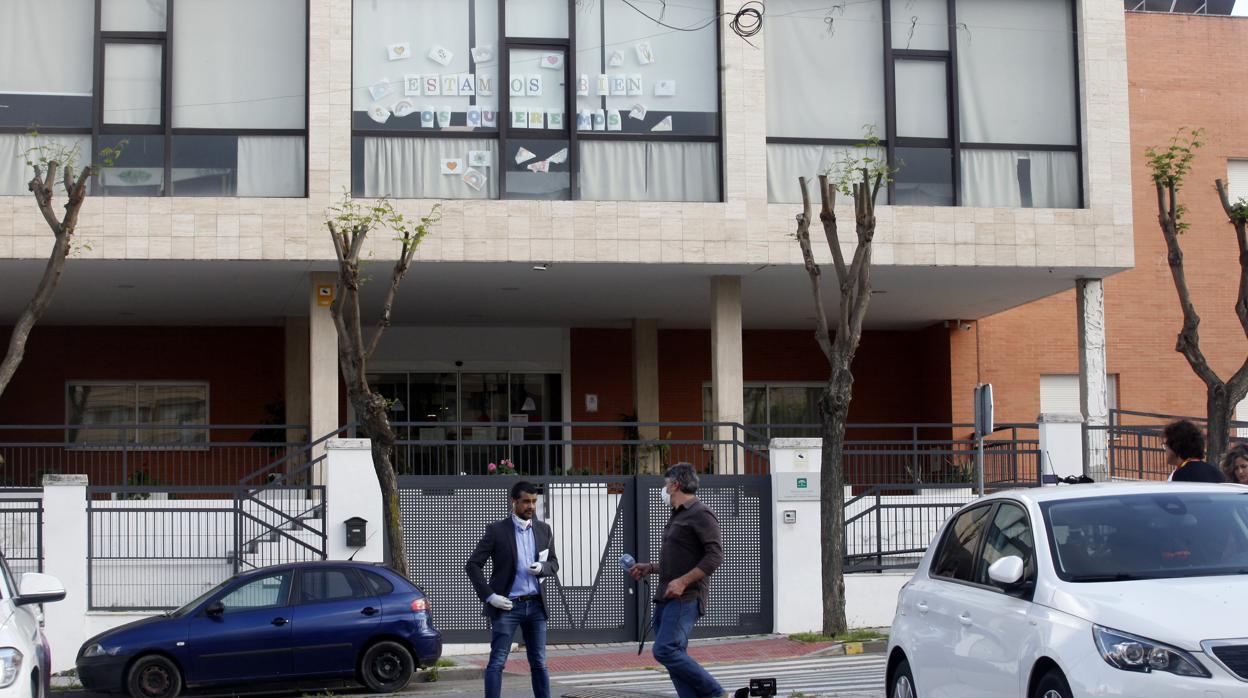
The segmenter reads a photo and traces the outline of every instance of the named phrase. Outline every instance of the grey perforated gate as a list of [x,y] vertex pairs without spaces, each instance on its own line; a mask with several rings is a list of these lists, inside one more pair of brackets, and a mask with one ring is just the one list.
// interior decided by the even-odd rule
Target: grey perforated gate
[[[626,551],[644,561],[656,556],[665,515],[658,493],[662,477],[528,477],[542,487],[538,516],[552,526],[561,569],[558,577],[547,582],[549,643],[629,641],[640,637],[650,606],[645,590],[626,578],[617,562]],[[435,625],[448,642],[482,642],[489,636],[480,603],[464,571],[464,564],[487,524],[509,515],[509,490],[515,478],[480,476],[409,476],[400,478],[400,502],[405,544],[412,578],[427,592]],[[704,478],[702,498],[720,517],[727,561],[713,579],[710,612],[698,624],[698,636],[771,632],[771,549],[768,477],[716,476]]]

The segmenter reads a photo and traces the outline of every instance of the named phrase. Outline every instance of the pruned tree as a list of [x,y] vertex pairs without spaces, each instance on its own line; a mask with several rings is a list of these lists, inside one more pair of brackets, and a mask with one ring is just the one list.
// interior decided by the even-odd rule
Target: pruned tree
[[[34,175],[27,186],[55,240],[40,281],[31,299],[13,325],[4,357],[0,364],[0,396],[4,392],[24,357],[26,344],[33,328],[49,307],[61,280],[65,265],[73,249],[80,210],[88,194],[88,184],[95,169],[90,164],[75,172],[75,162],[80,154],[77,148],[45,142],[31,148],[24,153],[25,162]],[[113,158],[120,154],[120,147],[101,150],[101,157],[105,165],[111,165]],[[67,196],[63,215],[56,212],[56,193],[59,185]],[[40,134],[30,133],[31,138],[38,138]]]
[[[1177,337],[1175,350],[1184,356],[1194,373],[1206,385],[1206,457],[1212,463],[1220,462],[1229,445],[1230,426],[1236,406],[1248,395],[1248,356],[1229,379],[1223,380],[1209,362],[1201,348],[1199,330],[1201,319],[1193,303],[1186,278],[1180,238],[1190,227],[1184,220],[1188,208],[1177,200],[1201,142],[1202,130],[1180,128],[1167,147],[1160,149],[1149,147],[1145,152],[1156,191],[1159,223],[1167,249],[1167,260],[1183,316],[1183,323]],[[1216,179],[1215,186],[1223,211],[1234,230],[1238,249],[1239,278],[1234,309],[1244,333],[1248,336],[1248,204],[1242,199],[1231,203],[1224,180]]]
[[[875,202],[881,186],[890,179],[891,171],[882,159],[868,156],[844,160],[834,171],[835,180],[825,173],[818,176],[821,207],[819,217],[834,266],[839,294],[834,320],[830,321],[824,297],[821,267],[815,260],[810,234],[812,220],[811,201],[805,176],[798,179],[802,192],[803,211],[798,215],[796,235],[810,281],[815,306],[816,340],[830,367],[830,375],[818,401],[822,443],[820,475],[821,531],[820,549],[823,605],[822,627],[824,635],[833,636],[846,631],[844,570],[845,534],[843,450],[847,417],[852,395],[853,378],[852,363],[859,344],[871,295],[871,270],[872,248],[876,225]],[[847,262],[842,248],[835,208],[837,191],[852,198],[854,204],[856,243],[851,260]],[[878,147],[878,141],[868,129],[868,146]]]
[[[331,312],[338,336],[339,360],[349,399],[358,420],[371,439],[371,451],[383,498],[384,531],[390,568],[405,576],[408,572],[401,525],[397,476],[393,463],[394,446],[397,439],[388,416],[389,402],[367,383],[367,367],[391,321],[392,311],[401,282],[409,272],[416,249],[432,227],[440,221],[440,204],[435,204],[429,214],[414,221],[396,210],[390,201],[382,199],[372,203],[357,202],[345,196],[341,203],[329,209],[326,223],[334,245],[338,266],[336,289]],[[375,324],[367,338],[360,296],[361,289],[366,280],[361,273],[361,258],[368,235],[376,229],[386,229],[393,233],[399,249]]]

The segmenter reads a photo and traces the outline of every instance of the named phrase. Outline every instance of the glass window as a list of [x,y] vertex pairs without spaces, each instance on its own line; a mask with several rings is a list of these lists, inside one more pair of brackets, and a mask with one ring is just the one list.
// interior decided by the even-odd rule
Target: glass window
[[301,129],[305,127],[306,95],[306,0],[177,0],[173,37],[173,128],[258,129]]
[[[537,38],[568,38],[568,3],[563,0],[506,0],[506,29],[508,37]],[[643,0],[639,0],[644,4],[651,4]]]
[[[363,155],[362,189],[355,192],[368,197],[415,198],[498,198],[498,141],[493,139],[472,139],[404,138],[396,137],[370,138],[356,139],[362,141]],[[450,168],[462,170],[462,174],[456,177]]]
[[[507,141],[507,149],[503,165],[505,169],[507,197],[511,199],[569,199],[571,195],[570,161],[567,157],[568,140],[527,139],[512,138]],[[541,164],[540,168],[532,168],[533,164]]]
[[961,171],[963,204],[967,206],[1026,208],[1074,208],[1079,206],[1079,182],[1078,157],[1075,152],[1000,150],[987,150],[977,148],[961,150]]
[[147,197],[164,195],[164,151],[165,139],[163,135],[101,135],[98,140],[99,149],[120,148],[121,155],[116,157],[112,166],[101,167],[97,178],[95,192],[106,196],[138,196]]
[[287,606],[292,573],[288,570],[250,581],[223,596],[220,600],[227,614],[232,610],[242,611]]
[[1035,581],[1035,556],[1032,530],[1025,512],[1020,506],[1002,503],[985,535],[983,553],[977,564],[975,580],[979,584],[994,585],[988,574],[988,568],[999,559],[1010,556],[1017,556],[1024,561],[1024,574],[1022,581]]
[[[92,121],[94,30],[93,3],[77,0],[39,0],[38,2],[20,1],[4,3],[4,18],[0,25],[0,126],[29,127],[35,124],[44,127],[81,127],[89,129]],[[49,59],[49,47],[55,47],[55,59]]]
[[304,196],[306,140],[301,136],[223,136],[179,135],[173,137],[171,185],[173,196],[296,197]]
[[358,570],[371,591],[373,595],[380,596],[388,595],[394,591],[394,585],[386,578],[376,573],[365,570]]
[[517,49],[509,51],[509,103],[512,114],[508,124],[512,129],[534,129],[566,131],[566,89],[564,61],[566,55],[560,50]]
[[987,515],[993,506],[987,505],[976,507],[960,513],[948,525],[939,550],[935,555],[931,571],[934,576],[945,577],[968,582],[974,580],[975,559],[978,549],[981,535],[987,522]]
[[1074,30],[1070,0],[957,0],[958,65],[962,141],[979,143],[1075,145],[1077,129],[1075,101],[1077,91],[1074,79]]
[[943,51],[948,49],[948,31],[947,0],[890,0],[890,15],[892,47],[896,49],[909,50],[939,50]]
[[900,205],[929,205],[948,206],[954,204],[952,173],[952,150],[945,148],[905,148],[899,147],[895,149],[897,171],[894,176],[895,197],[894,203]]
[[300,571],[299,595],[300,603],[310,603],[368,597],[373,595],[371,591],[366,589],[353,570],[341,569],[317,569]]
[[717,201],[720,197],[720,178],[717,143],[679,143],[620,141],[581,141],[580,146],[580,198],[592,200],[686,201]]
[[879,0],[835,4],[816,0],[775,0],[769,2],[764,26],[767,97],[767,127],[769,137],[860,139],[865,124],[874,125],[881,138],[886,138],[883,60],[882,6]]
[[[130,443],[167,446],[205,446],[208,441],[207,430],[195,427],[208,424],[208,385],[200,383],[70,383],[67,390],[66,424],[70,426],[66,439],[70,444],[107,447]],[[143,425],[142,429],[90,428],[92,425]]]
[[943,61],[915,60],[897,60],[895,64],[897,125],[897,136],[902,137],[949,139],[949,130],[946,73],[948,65]]
[[152,32],[166,32],[166,0],[105,0],[101,5],[101,18],[100,22],[102,31]]
[[[91,140],[90,134],[78,135],[58,135],[40,134],[34,137],[24,134],[0,134],[0,195],[30,196],[28,185],[33,176],[33,171],[27,163],[27,153],[36,148],[43,148],[48,155],[64,153],[72,156],[75,170],[78,171],[90,162]],[[57,198],[64,196],[63,186],[56,184]]]
[[107,124],[132,125],[158,125],[162,123],[162,98],[163,46],[157,43],[108,43],[104,51],[104,89],[103,122]]
[[[818,175],[827,174],[833,178],[838,178],[848,162],[856,162],[868,157],[883,162],[886,156],[884,148],[845,145],[792,144],[769,144],[767,148],[768,168],[767,172],[768,200],[773,203],[802,203],[799,177],[806,177],[813,206],[819,206]],[[877,204],[885,204],[887,200],[887,187],[883,184],[877,196]]]
[[1051,532],[1050,543],[1058,574],[1063,580],[1077,582],[1097,582],[1240,574],[1248,564],[1248,499],[1240,493],[1159,493],[1093,497],[1044,503],[1041,510]]

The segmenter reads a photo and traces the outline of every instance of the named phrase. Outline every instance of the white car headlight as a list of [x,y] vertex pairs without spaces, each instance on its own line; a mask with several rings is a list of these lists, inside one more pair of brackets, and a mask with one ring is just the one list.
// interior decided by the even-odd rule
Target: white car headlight
[[1094,625],[1093,630],[1095,640],[1102,656],[1110,665],[1122,670],[1146,673],[1154,671],[1162,671],[1182,676],[1210,678],[1211,674],[1188,652],[1148,639],[1122,632]]
[[0,650],[0,688],[6,688],[10,686],[14,683],[20,672],[23,656],[21,652],[15,648],[9,647],[2,647]]

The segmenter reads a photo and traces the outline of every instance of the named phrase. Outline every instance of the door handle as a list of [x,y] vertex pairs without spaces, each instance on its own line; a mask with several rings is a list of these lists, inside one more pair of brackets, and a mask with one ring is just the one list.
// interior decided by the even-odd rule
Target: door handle
[[379,611],[375,608],[370,606],[371,607],[365,607],[361,612],[363,615],[370,616],[376,615]]
[[964,612],[958,616],[958,619],[961,624],[965,626],[970,626],[972,623],[972,618],[968,613]]
[[283,626],[288,623],[287,619],[281,617],[277,617],[271,621],[272,625],[277,626]]
[[924,601],[920,601],[915,604],[915,606],[920,613],[921,614],[925,614],[929,611],[929,607]]

